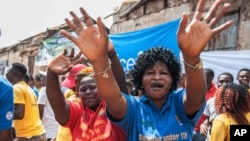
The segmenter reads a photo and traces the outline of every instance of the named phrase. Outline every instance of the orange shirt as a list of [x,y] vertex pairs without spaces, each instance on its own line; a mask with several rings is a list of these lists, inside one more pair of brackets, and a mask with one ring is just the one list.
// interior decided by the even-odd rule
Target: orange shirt
[[72,140],[78,141],[82,140],[87,141],[93,140],[98,141],[126,141],[125,133],[116,125],[114,124],[107,118],[106,113],[106,105],[104,101],[101,102],[97,110],[96,111],[92,111],[92,110],[88,108],[83,106],[82,102],[70,102],[69,100],[70,110],[71,110],[70,114],[70,118],[67,124],[65,125],[64,126],[69,128],[71,132],[72,136]]
[[212,97],[213,97],[217,89],[214,84],[212,84],[210,89],[208,91],[207,89],[206,97],[206,101]]

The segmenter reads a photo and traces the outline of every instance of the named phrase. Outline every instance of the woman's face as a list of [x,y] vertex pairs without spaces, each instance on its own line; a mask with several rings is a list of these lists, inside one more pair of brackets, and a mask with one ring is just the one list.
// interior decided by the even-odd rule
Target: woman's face
[[81,80],[79,86],[78,84],[79,88],[77,91],[79,92],[79,95],[84,105],[93,110],[96,110],[98,108],[101,101],[101,99],[98,95],[97,92],[97,88],[96,83],[93,77],[83,77]]
[[143,75],[142,82],[143,87],[147,96],[152,100],[166,100],[170,87],[171,89],[172,78],[168,68],[166,64],[160,61],[158,61],[151,67],[146,69]]

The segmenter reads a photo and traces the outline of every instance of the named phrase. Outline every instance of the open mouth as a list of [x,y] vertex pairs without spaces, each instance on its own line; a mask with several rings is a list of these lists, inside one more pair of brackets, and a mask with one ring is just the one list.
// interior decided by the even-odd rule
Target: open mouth
[[151,86],[153,89],[158,90],[163,88],[165,86],[161,83],[152,83]]

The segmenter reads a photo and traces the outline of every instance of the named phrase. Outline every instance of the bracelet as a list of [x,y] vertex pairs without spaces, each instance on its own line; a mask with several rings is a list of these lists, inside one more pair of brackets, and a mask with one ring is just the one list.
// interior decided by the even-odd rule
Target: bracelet
[[110,59],[114,57],[116,55],[116,51],[114,51],[112,55],[109,56]]
[[109,74],[108,76],[107,72],[110,68],[111,70],[111,62],[109,58],[109,63],[108,67],[104,70],[100,72],[93,72],[93,75],[102,75],[103,78],[109,78]]
[[189,67],[196,70],[197,71],[202,69],[203,67],[203,63],[201,59],[197,64],[193,65],[189,64],[183,60],[184,64]]

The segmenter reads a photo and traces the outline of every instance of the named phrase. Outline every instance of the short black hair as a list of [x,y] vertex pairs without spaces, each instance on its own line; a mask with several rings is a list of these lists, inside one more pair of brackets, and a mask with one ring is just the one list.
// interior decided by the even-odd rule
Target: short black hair
[[26,73],[25,77],[24,78],[25,82],[28,83],[30,81],[34,81],[34,79],[32,75],[33,74]]
[[213,80],[214,76],[214,71],[213,70],[209,68],[206,68],[203,70],[207,73],[205,74],[209,74],[207,75],[210,76]]
[[37,73],[34,78],[36,81],[41,81],[43,79],[43,75],[41,73]]
[[26,73],[24,77],[24,81],[27,83],[28,83],[30,78],[29,79],[29,74]]
[[239,70],[237,74],[237,78],[239,76],[240,72],[245,71],[250,72],[250,69],[246,68],[243,68]]
[[171,50],[161,46],[157,46],[159,47],[154,47],[149,49],[145,51],[141,54],[139,55],[133,68],[131,71],[132,75],[132,81],[136,89],[141,89],[142,87],[142,78],[144,73],[146,69],[154,65],[156,63],[154,62],[160,61],[164,62],[167,66],[171,75],[172,79],[172,82],[171,87],[169,91],[172,92],[172,91],[177,89],[178,84],[180,77],[180,72],[181,68],[179,60],[177,58]]
[[12,64],[12,68],[16,69],[17,70],[23,74],[24,76],[27,72],[27,69],[25,65],[21,63],[17,62],[16,62]]
[[219,76],[226,75],[230,77],[232,83],[234,80],[234,78],[232,74],[228,72],[224,72],[220,74],[219,74],[217,78],[217,80],[221,77]]

